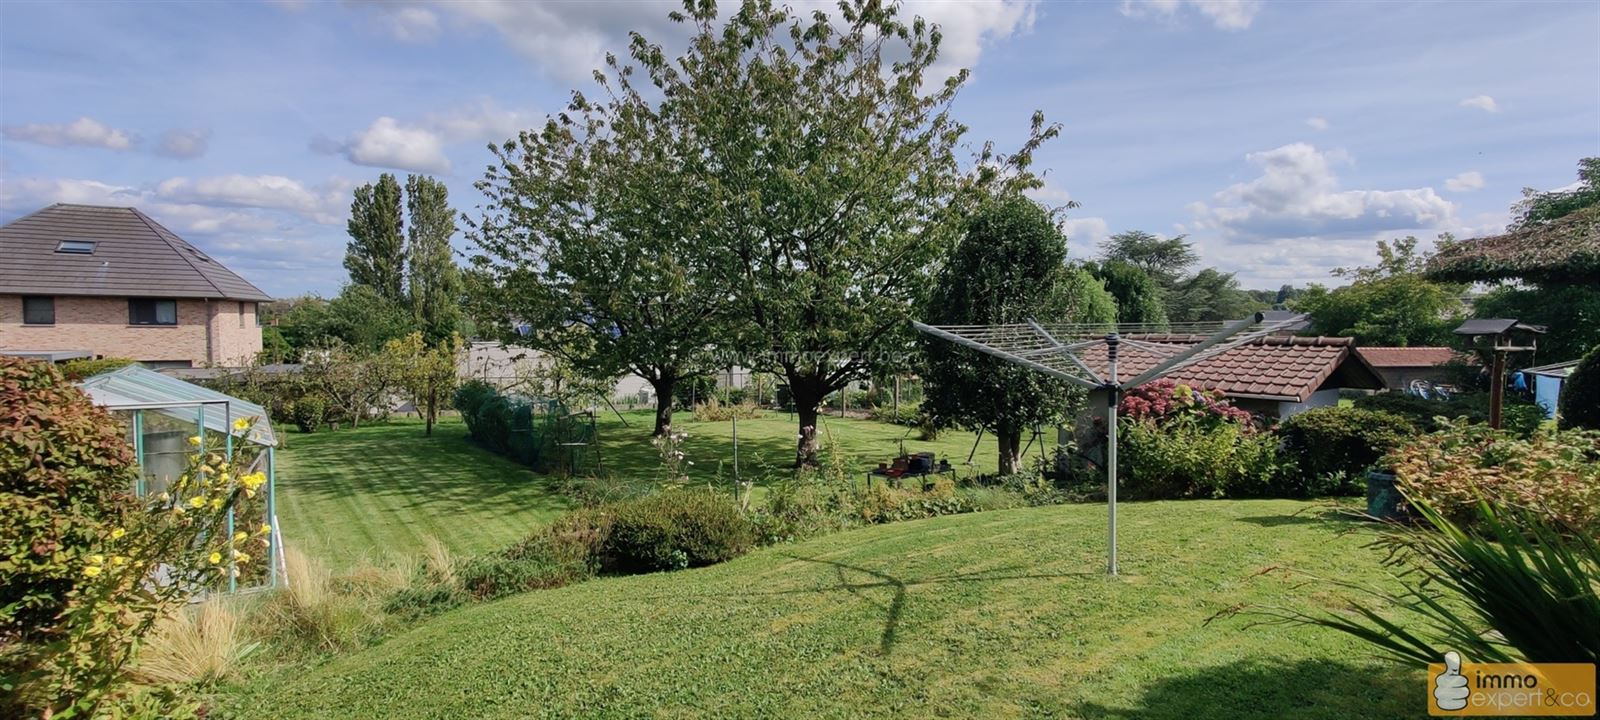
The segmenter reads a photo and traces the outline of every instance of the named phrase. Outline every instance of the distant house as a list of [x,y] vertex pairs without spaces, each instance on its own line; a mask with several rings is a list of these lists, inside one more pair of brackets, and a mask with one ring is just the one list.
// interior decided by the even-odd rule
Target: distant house
[[[1379,390],[1384,388],[1383,378],[1356,352],[1352,338],[1268,336],[1233,348],[1166,376],[1176,382],[1219,391],[1231,400],[1235,406],[1272,418],[1282,419],[1315,407],[1338,405],[1340,389]],[[1151,367],[1162,358],[1144,353],[1127,353],[1119,362],[1119,372],[1132,376]],[[1148,343],[1167,344],[1194,344],[1205,338],[1199,335],[1133,335],[1126,338]]]
[[79,357],[126,357],[157,367],[237,366],[250,362],[263,346],[256,307],[271,297],[135,208],[56,204],[0,226],[0,354],[26,355],[54,361]]
[[1416,381],[1439,383],[1447,380],[1444,366],[1455,360],[1466,358],[1459,352],[1449,347],[1361,347],[1356,351],[1383,377],[1387,390],[1405,391]]

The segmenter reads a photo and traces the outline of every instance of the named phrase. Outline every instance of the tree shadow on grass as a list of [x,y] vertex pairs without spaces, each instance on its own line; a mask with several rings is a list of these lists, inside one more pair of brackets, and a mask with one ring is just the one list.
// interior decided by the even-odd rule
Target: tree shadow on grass
[[[1100,576],[1100,573],[1019,573],[1023,566],[1010,566],[966,573],[947,574],[924,578],[904,579],[883,571],[834,560],[801,556],[785,553],[784,557],[803,562],[819,564],[832,567],[837,583],[816,587],[776,591],[755,591],[725,594],[732,596],[771,596],[805,594],[845,591],[863,600],[884,612],[884,625],[879,637],[878,648],[881,655],[890,656],[896,643],[901,618],[907,603],[909,590],[919,586],[955,583],[968,583],[1042,579],[1053,579]],[[888,587],[893,593],[886,604],[870,596],[867,591]],[[847,577],[847,572],[862,573],[873,579],[865,581],[854,581]]]
[[1133,707],[1111,707],[1087,702],[1074,707],[1074,715],[1089,720],[1118,718],[1129,720],[1276,720],[1283,718],[1341,720],[1348,718],[1405,718],[1426,716],[1427,687],[1424,674],[1398,665],[1317,660],[1290,662],[1267,659],[1250,659],[1214,667],[1191,669],[1175,666],[1171,675],[1151,682]]
[[1236,520],[1268,528],[1295,525],[1325,525],[1342,529],[1354,526],[1362,520],[1362,516],[1353,509],[1334,506],[1312,506],[1290,514],[1241,517]]

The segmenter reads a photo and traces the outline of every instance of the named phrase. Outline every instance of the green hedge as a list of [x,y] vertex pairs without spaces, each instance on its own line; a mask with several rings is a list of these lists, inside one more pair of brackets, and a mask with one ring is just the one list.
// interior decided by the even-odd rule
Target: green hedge
[[1600,346],[1589,352],[1564,382],[1558,402],[1561,429],[1589,429],[1600,430]]
[[[1423,432],[1435,432],[1443,427],[1438,418],[1463,419],[1470,423],[1485,424],[1489,422],[1489,395],[1484,392],[1470,393],[1448,401],[1424,398],[1400,392],[1384,392],[1358,399],[1354,406],[1361,409],[1387,412],[1408,418]],[[1505,429],[1524,437],[1531,435],[1545,420],[1544,410],[1532,402],[1521,402],[1508,394],[1503,409],[1502,424]]]
[[610,505],[610,528],[602,544],[603,567],[608,570],[627,573],[699,567],[725,561],[748,552],[756,542],[755,528],[729,497],[699,490],[684,490],[667,492]]
[[1286,465],[1292,463],[1292,469],[1306,485],[1304,495],[1357,493],[1362,489],[1364,473],[1382,457],[1417,433],[1417,424],[1407,417],[1391,413],[1351,407],[1322,407],[1298,414],[1281,423],[1277,431],[1282,441]]

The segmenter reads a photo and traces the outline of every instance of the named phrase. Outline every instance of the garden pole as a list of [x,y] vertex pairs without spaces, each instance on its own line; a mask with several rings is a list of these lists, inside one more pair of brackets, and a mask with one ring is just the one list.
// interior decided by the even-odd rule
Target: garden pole
[[1106,336],[1109,364],[1108,368],[1109,380],[1107,384],[1108,403],[1107,414],[1108,532],[1108,575],[1118,575],[1117,550],[1117,449],[1118,431],[1117,418],[1119,395],[1119,389],[1117,385],[1117,366],[1119,338],[1115,332]]
[[278,557],[281,553],[277,531],[277,523],[275,499],[275,447],[269,445],[266,450],[267,454],[267,524],[269,525],[268,540],[269,587],[276,587],[278,578]]
[[136,480],[136,494],[142,498],[146,493],[146,478],[143,433],[143,410],[133,410],[133,423],[134,443],[138,476]]
[[733,462],[733,470],[735,477],[735,484],[736,500],[739,500],[738,496],[741,486],[741,482],[739,474],[738,459],[737,414],[732,417]]

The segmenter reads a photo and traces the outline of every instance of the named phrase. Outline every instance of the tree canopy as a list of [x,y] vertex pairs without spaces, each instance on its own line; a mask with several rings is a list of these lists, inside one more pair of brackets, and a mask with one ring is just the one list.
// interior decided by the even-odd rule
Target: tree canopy
[[[932,324],[985,324],[1018,323],[1031,318],[1046,322],[1114,322],[1116,303],[1100,282],[1085,270],[1067,263],[1067,240],[1046,210],[1019,194],[993,200],[968,221],[964,237],[937,278],[925,315]],[[991,432],[998,443],[1000,475],[1017,473],[1022,437],[1029,428],[1059,420],[1079,394],[1065,381],[941,340],[924,340],[926,407],[936,420]]]
[[401,186],[392,174],[383,173],[377,182],[355,188],[347,228],[350,237],[344,262],[352,284],[368,286],[390,302],[399,303],[404,300],[405,242],[403,227]]
[[1185,235],[1163,238],[1144,231],[1132,230],[1113,235],[1101,244],[1101,258],[1108,262],[1122,262],[1137,268],[1166,287],[1174,286],[1200,259],[1198,254],[1187,240]]
[[1379,240],[1377,247],[1379,262],[1375,266],[1337,269],[1335,275],[1354,279],[1350,285],[1330,290],[1314,283],[1294,302],[1294,309],[1311,316],[1311,332],[1316,334],[1353,337],[1361,345],[1394,346],[1442,346],[1453,342],[1452,331],[1464,316],[1464,307],[1459,298],[1465,288],[1429,281],[1421,272],[1429,257],[1420,251],[1415,236],[1388,242]]
[[1144,271],[1135,265],[1119,260],[1105,260],[1087,267],[1104,284],[1105,288],[1116,300],[1116,322],[1123,324],[1141,324],[1159,327],[1167,324],[1169,320],[1163,300],[1163,289]]

